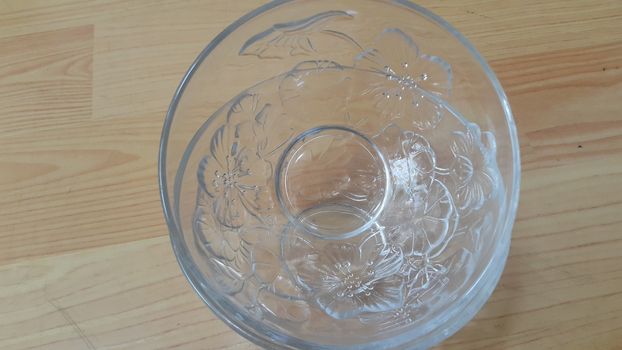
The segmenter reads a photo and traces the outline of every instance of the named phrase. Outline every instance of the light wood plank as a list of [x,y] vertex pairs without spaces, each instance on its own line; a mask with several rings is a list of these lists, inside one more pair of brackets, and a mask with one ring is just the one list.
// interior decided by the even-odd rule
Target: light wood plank
[[[222,28],[264,1],[174,1],[0,0],[0,251],[0,349],[256,349],[211,314],[184,280],[172,254],[159,203],[156,168],[159,139],[163,117],[176,85],[195,56]],[[450,21],[473,42],[497,73],[509,97],[520,133],[523,168],[521,199],[509,260],[501,282],[489,302],[472,322],[441,345],[438,349],[619,349],[622,342],[622,243],[620,232],[622,202],[622,8],[620,0],[563,0],[543,1],[427,0],[419,2]]]
[[92,78],[91,74],[93,41],[93,25],[87,25],[59,30],[55,30],[0,39],[0,94],[3,98],[2,118],[3,122],[2,135],[27,132],[41,128],[60,127],[91,117]]
[[[7,265],[0,268],[0,349],[150,349],[181,348],[204,349],[207,345],[219,349],[248,349],[253,347],[236,335],[230,334],[228,327],[209,312],[181,275],[176,261],[171,252],[167,236],[70,254]],[[26,277],[29,283],[22,283]]]

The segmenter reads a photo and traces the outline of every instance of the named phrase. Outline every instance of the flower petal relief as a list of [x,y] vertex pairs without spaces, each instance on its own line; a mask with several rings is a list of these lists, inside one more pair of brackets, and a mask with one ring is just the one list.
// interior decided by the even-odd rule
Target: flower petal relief
[[211,139],[208,155],[203,158],[199,165],[199,182],[201,189],[207,193],[211,199],[214,215],[220,224],[229,228],[239,228],[246,222],[249,216],[261,220],[259,214],[271,208],[270,193],[265,180],[272,171],[271,164],[267,162],[261,157],[253,140],[248,137],[244,129],[252,128],[252,121],[261,119],[261,115],[267,113],[270,105],[259,106],[255,95],[244,95],[232,105],[227,116],[227,122],[217,129]]
[[447,267],[438,258],[443,252],[452,238],[459,220],[459,216],[450,193],[440,181],[434,180],[422,204],[414,209],[413,219],[403,227],[402,235],[395,238],[404,251],[405,261],[401,272],[406,276],[407,283],[410,289],[423,290],[428,288],[447,272]]
[[326,241],[316,240],[304,234],[290,238],[284,247],[285,257],[289,268],[298,284],[311,294],[318,306],[328,315],[337,319],[352,318],[362,313],[387,311],[400,307],[403,303],[403,278],[398,274],[403,260],[401,251],[393,249],[385,244],[381,231],[377,227],[360,242]]
[[253,267],[251,261],[251,244],[239,228],[235,229],[223,226],[215,217],[210,204],[210,199],[207,193],[200,191],[198,195],[193,224],[194,242],[199,252],[204,256],[204,261],[213,273],[214,279],[218,280],[218,285],[225,293],[234,294],[242,290],[246,279],[252,275]]
[[401,307],[378,314],[365,313],[359,316],[360,321],[366,324],[372,324],[379,329],[392,329],[414,322],[428,312],[427,307],[428,300],[437,297],[449,280],[466,279],[470,274],[471,270],[464,271],[466,275],[463,279],[460,274],[470,260],[472,255],[470,251],[462,248],[455,248],[453,242],[460,218],[449,190],[437,179],[433,179],[431,185],[422,193],[414,193],[420,200],[410,201],[411,207],[409,211],[403,211],[409,216],[401,215],[402,224],[392,228],[387,237],[390,243],[396,245],[402,252],[404,259],[400,272],[404,279],[404,302]]
[[398,29],[387,29],[378,37],[373,48],[363,51],[355,60],[355,68],[377,73],[384,79],[378,79],[370,84],[363,94],[373,96],[377,107],[387,119],[406,118],[412,119],[413,125],[420,129],[427,129],[434,128],[440,121],[443,114],[441,105],[438,100],[447,98],[450,94],[452,81],[452,73],[450,65],[439,57],[420,53],[416,44],[408,35]]
[[[408,130],[403,130],[395,124],[390,124],[372,138],[375,143],[386,152],[385,157],[387,158],[395,187],[393,191],[393,202],[405,202],[414,205],[412,201],[416,200],[429,189],[435,176],[436,157],[434,152],[427,139],[420,135]],[[392,210],[389,215],[394,213]]]
[[477,125],[468,123],[465,132],[458,131],[453,133],[453,137],[450,146],[454,160],[450,170],[450,174],[456,186],[455,199],[458,208],[466,213],[480,209],[488,199],[492,197],[499,185],[500,180],[496,163],[496,148],[493,135],[488,132],[482,133]]

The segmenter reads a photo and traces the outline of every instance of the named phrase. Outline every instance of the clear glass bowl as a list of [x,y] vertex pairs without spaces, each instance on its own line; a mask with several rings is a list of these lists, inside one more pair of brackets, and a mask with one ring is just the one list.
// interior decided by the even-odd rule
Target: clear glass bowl
[[185,275],[206,304],[227,324],[253,342],[270,349],[424,349],[444,340],[471,319],[491,294],[505,265],[518,198],[520,166],[516,131],[505,94],[490,68],[464,37],[439,17],[407,1],[353,0],[275,1],[245,15],[216,37],[197,58],[179,86],[166,117],[161,142],[159,169],[162,202],[175,253]]

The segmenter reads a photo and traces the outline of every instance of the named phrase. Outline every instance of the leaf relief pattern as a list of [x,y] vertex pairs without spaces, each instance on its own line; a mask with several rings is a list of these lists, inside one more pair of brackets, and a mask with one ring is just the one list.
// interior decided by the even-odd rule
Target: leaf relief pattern
[[260,58],[282,58],[288,56],[307,55],[317,52],[313,40],[314,35],[320,33],[336,36],[344,38],[349,38],[345,34],[329,30],[324,31],[324,26],[327,22],[341,18],[349,19],[353,17],[354,13],[346,11],[326,11],[304,19],[283,23],[279,23],[264,31],[255,35],[246,41],[239,51],[239,55],[254,55]]

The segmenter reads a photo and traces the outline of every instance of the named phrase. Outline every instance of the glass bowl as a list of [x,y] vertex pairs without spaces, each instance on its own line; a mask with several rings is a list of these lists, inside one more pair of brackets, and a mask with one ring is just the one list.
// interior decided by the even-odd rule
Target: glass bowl
[[463,36],[436,15],[407,1],[353,0],[276,1],[248,13],[218,35],[199,55],[181,82],[166,117],[161,142],[159,166],[161,197],[175,254],[186,277],[210,309],[237,332],[260,346],[272,349],[425,349],[443,340],[467,323],[488,299],[500,277],[507,256],[518,199],[520,166],[518,141],[507,98],[490,68]]

